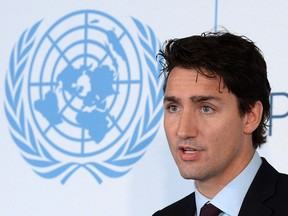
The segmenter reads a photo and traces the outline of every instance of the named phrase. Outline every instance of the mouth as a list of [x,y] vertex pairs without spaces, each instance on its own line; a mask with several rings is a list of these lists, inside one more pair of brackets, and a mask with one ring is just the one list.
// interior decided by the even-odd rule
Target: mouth
[[191,147],[187,147],[187,146],[185,147],[181,146],[183,147],[179,147],[179,154],[180,158],[184,161],[193,161],[199,158],[200,154],[201,154],[202,150]]
[[193,148],[182,148],[183,153],[188,154],[193,154],[197,153],[198,150],[197,150]]

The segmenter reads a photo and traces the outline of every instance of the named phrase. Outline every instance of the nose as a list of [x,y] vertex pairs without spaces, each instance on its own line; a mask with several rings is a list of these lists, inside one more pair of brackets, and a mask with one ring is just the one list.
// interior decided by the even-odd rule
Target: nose
[[194,138],[197,136],[198,130],[197,124],[197,120],[195,116],[192,112],[184,111],[181,115],[181,116],[178,123],[177,134],[179,137],[183,139]]

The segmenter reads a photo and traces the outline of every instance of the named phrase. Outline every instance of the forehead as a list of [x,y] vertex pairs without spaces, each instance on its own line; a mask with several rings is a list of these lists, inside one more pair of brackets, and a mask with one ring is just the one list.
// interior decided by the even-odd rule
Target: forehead
[[203,69],[200,73],[194,69],[189,69],[178,67],[176,67],[171,71],[166,84],[166,92],[168,91],[182,89],[188,91],[193,89],[194,90],[202,88],[207,91],[209,90],[213,90],[218,92],[219,93],[226,91],[228,91],[224,84],[223,80],[217,75],[213,76],[207,70]]
[[164,103],[171,101],[184,103],[184,101],[188,101],[194,103],[192,104],[205,102],[209,101],[221,105],[237,107],[237,97],[230,91],[225,86],[223,82],[218,76],[213,77],[213,78],[205,76],[193,69],[188,69],[176,67],[171,72],[167,81],[165,94],[164,97]]

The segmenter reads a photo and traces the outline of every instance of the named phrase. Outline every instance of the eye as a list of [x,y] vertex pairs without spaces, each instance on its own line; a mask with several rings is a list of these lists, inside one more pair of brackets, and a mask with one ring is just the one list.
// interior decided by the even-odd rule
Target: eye
[[173,113],[179,111],[179,107],[175,105],[169,105],[165,108],[170,112]]
[[201,108],[201,111],[206,114],[209,114],[214,112],[214,109],[209,106],[205,105],[204,104]]

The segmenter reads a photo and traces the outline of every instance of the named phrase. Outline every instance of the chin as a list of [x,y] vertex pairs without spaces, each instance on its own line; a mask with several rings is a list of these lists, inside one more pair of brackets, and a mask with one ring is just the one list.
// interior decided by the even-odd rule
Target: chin
[[195,180],[195,176],[193,175],[190,174],[192,173],[187,173],[182,171],[182,173],[180,170],[180,174],[182,177],[183,178],[187,180]]

